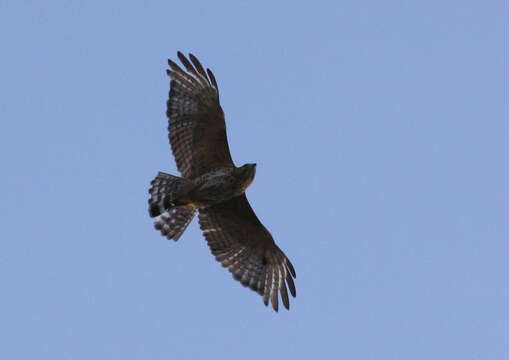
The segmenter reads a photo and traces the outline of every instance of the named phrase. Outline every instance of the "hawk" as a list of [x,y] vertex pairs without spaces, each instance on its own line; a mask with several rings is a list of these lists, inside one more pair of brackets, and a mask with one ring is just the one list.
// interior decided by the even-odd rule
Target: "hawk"
[[189,60],[179,51],[178,56],[185,70],[170,59],[167,74],[171,79],[167,108],[169,140],[181,178],[160,171],[151,183],[149,205],[149,215],[155,219],[154,226],[166,238],[177,241],[198,212],[200,227],[212,253],[221,264],[230,271],[235,279],[261,295],[266,306],[270,301],[274,310],[278,312],[278,301],[279,295],[284,306],[290,309],[288,291],[295,298],[296,291],[293,279],[296,275],[293,265],[275,243],[271,235],[257,217],[246,198],[245,191],[254,179],[257,164],[246,164],[240,167],[234,165],[228,146],[224,114],[219,102],[218,86],[214,74],[209,69],[205,70],[196,57],[189,53]]

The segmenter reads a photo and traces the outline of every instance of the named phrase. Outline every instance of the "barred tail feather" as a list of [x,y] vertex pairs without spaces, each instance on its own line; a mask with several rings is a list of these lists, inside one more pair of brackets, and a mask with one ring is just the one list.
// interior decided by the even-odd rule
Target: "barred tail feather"
[[149,213],[151,217],[155,217],[154,227],[161,232],[161,234],[169,239],[178,240],[196,214],[196,208],[192,205],[185,205],[176,204],[177,197],[180,192],[187,187],[192,186],[192,184],[189,180],[161,172],[159,172],[155,179],[151,183],[152,187],[148,190],[151,196],[148,201],[149,205]]
[[163,236],[170,240],[178,240],[194,217],[196,213],[196,208],[191,205],[186,205],[172,208],[164,212],[155,219],[154,225],[155,229],[159,230]]

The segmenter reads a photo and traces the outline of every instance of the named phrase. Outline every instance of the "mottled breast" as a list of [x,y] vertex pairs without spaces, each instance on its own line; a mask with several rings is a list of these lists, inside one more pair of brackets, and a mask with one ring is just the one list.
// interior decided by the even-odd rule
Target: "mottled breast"
[[204,207],[229,200],[230,199],[243,193],[243,182],[235,176],[235,168],[221,168],[205,174],[195,179],[196,188],[193,192],[193,197],[195,201]]

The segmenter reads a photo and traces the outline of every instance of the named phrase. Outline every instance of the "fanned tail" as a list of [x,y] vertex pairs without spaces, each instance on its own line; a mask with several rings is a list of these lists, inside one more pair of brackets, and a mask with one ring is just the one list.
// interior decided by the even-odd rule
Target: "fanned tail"
[[155,219],[154,225],[155,229],[160,231],[162,235],[166,237],[167,239],[177,241],[181,236],[191,221],[194,217],[196,212],[196,207],[189,205],[176,207],[164,212]]
[[152,187],[148,190],[151,195],[149,202],[149,213],[151,217],[155,217],[154,227],[161,232],[162,235],[169,239],[177,241],[180,237],[196,214],[196,207],[190,204],[179,205],[177,197],[184,190],[193,184],[189,180],[168,174],[159,172],[157,176],[151,183]]

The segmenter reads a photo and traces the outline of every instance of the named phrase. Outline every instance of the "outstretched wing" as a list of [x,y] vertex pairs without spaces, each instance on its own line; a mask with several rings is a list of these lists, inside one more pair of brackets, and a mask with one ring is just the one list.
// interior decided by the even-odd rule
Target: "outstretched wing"
[[213,74],[209,69],[205,71],[201,64],[193,55],[189,54],[191,62],[179,51],[178,56],[186,70],[181,69],[173,60],[168,60],[170,68],[167,72],[171,79],[169,97],[167,104],[167,114],[169,121],[168,127],[170,144],[179,170],[184,178],[193,178],[219,167],[232,167],[233,163],[227,142],[226,129],[223,111],[219,103],[219,96],[217,83]]
[[200,226],[207,241],[212,253],[218,261],[232,273],[234,278],[246,286],[262,295],[264,303],[268,306],[269,298],[275,311],[278,311],[278,293],[284,305],[289,310],[289,300],[287,286],[292,296],[296,297],[296,290],[293,280],[296,276],[294,268],[290,261],[274,242],[272,237],[256,216],[244,194],[228,201],[206,208],[199,210],[199,218]]

